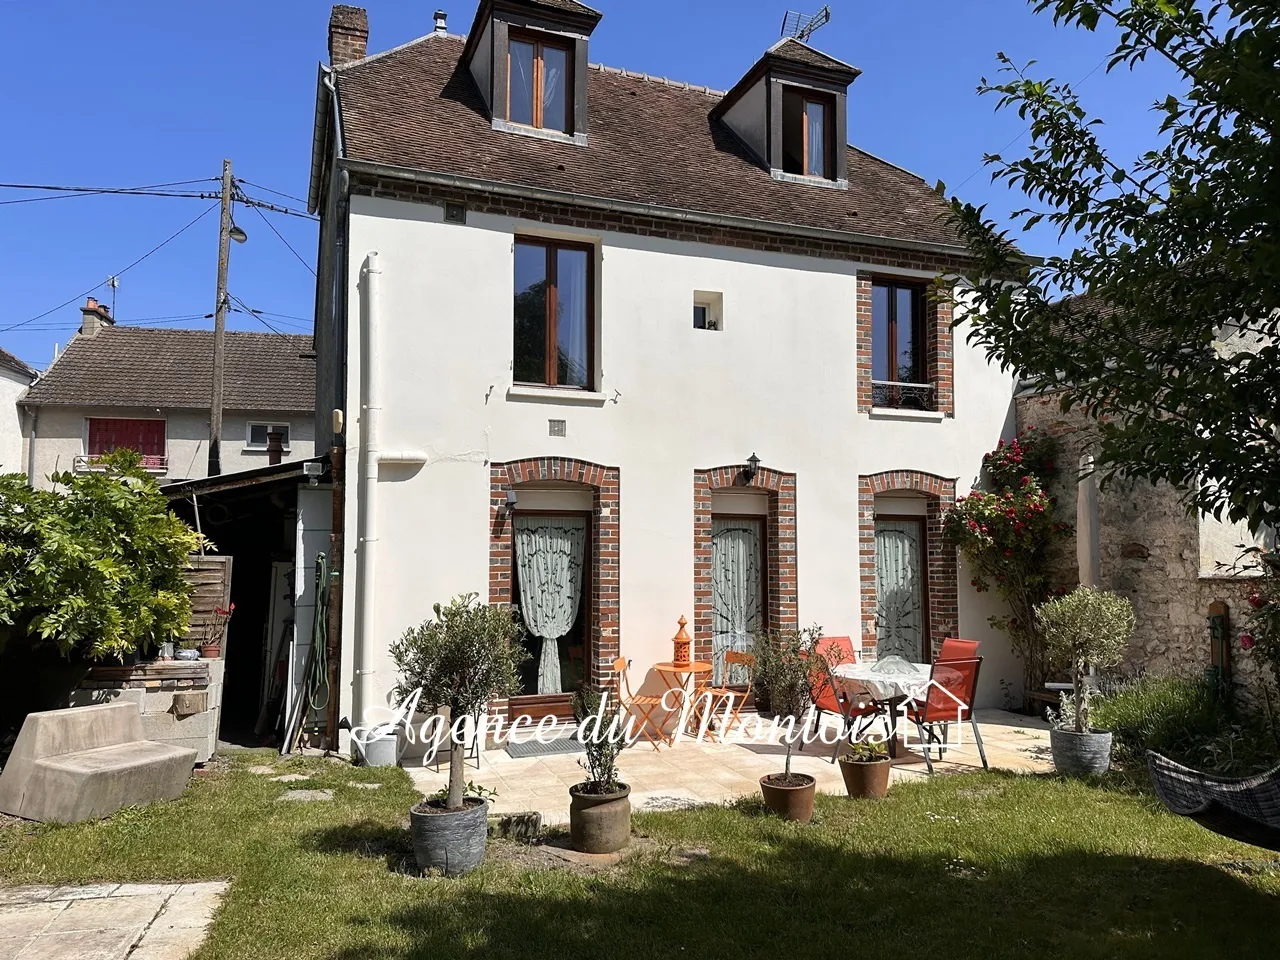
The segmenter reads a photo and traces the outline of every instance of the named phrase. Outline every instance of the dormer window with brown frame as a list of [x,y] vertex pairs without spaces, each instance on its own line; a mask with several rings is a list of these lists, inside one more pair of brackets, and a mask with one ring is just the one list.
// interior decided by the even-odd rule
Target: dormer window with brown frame
[[793,175],[834,180],[834,98],[817,94],[794,87],[784,87],[782,96],[783,172]]
[[569,46],[554,42],[532,33],[511,31],[508,48],[508,120],[513,124],[571,134],[573,106],[572,52]]

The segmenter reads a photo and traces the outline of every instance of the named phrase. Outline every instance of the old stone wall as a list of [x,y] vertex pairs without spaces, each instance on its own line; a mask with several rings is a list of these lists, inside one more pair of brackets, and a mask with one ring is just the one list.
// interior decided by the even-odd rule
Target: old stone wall
[[[1232,637],[1232,674],[1242,698],[1250,700],[1260,697],[1264,668],[1239,646],[1239,636],[1249,609],[1246,597],[1253,587],[1252,577],[1202,574],[1200,517],[1188,512],[1178,490],[1167,484],[1113,479],[1099,489],[1099,545],[1101,584],[1132,601],[1138,626],[1124,666],[1153,673],[1199,673],[1210,665],[1209,604],[1217,600],[1227,603]],[[1079,456],[1090,451],[1095,438],[1095,423],[1078,409],[1062,412],[1059,394],[1020,396],[1015,400],[1018,430],[1036,426],[1055,438],[1060,446],[1048,492],[1058,501],[1058,516],[1074,524]],[[1055,581],[1067,587],[1079,582],[1074,540],[1055,562]]]

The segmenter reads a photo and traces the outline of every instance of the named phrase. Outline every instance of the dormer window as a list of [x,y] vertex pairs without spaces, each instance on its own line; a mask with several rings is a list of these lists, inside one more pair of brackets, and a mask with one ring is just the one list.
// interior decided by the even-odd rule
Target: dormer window
[[514,124],[565,133],[572,133],[572,101],[571,52],[568,46],[548,41],[532,34],[518,33],[512,31],[509,42],[508,93],[508,120]]
[[829,98],[815,97],[799,89],[786,87],[782,94],[783,168],[785,173],[814,178],[833,179],[833,105]]

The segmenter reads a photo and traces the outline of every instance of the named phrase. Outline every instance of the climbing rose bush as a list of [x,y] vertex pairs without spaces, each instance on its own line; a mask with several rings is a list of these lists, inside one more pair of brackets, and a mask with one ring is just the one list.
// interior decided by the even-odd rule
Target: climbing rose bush
[[979,592],[995,591],[1009,604],[1009,613],[988,618],[991,625],[1009,635],[1013,649],[1024,661],[1024,677],[1028,690],[1042,687],[1050,671],[1043,638],[1034,617],[1036,608],[1053,594],[1048,562],[1057,543],[1071,535],[1072,525],[1055,519],[1055,501],[1045,493],[1044,486],[1055,464],[1055,442],[1040,431],[1026,430],[1006,446],[1003,442],[983,459],[988,488],[960,498],[944,517],[944,534],[955,545],[973,576],[971,583]]
[[1239,638],[1242,649],[1254,656],[1261,656],[1269,668],[1274,683],[1280,684],[1280,552],[1269,552],[1259,549],[1248,551],[1254,555],[1263,573],[1258,579],[1256,587],[1247,597],[1249,608],[1243,631]]

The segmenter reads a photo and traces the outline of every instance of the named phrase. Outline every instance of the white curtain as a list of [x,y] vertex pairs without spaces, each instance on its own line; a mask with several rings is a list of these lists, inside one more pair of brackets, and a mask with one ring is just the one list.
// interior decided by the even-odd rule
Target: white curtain
[[876,618],[878,659],[894,655],[916,663],[923,657],[923,602],[920,539],[920,525],[913,521],[877,520],[875,524],[876,580],[877,599]]
[[758,520],[712,518],[712,646],[713,682],[718,685],[723,683],[740,684],[746,682],[745,670],[737,666],[725,673],[725,652],[729,650],[744,652],[749,649],[752,633],[763,627],[764,603],[762,584],[762,522]]
[[534,48],[532,44],[513,40],[509,45],[510,59],[510,120],[516,123],[533,124],[533,80]]
[[584,517],[523,515],[516,514],[514,532],[521,612],[527,629],[532,636],[541,639],[538,673],[537,694],[562,693],[561,673],[558,641],[571,631],[576,619],[582,588],[586,521]]
[[562,249],[557,252],[557,333],[559,360],[559,384],[583,387],[587,386],[587,252],[582,250]]
[[811,101],[806,104],[807,141],[808,153],[806,171],[809,176],[824,176],[826,171],[826,137],[825,133],[827,109],[824,104]]
[[544,128],[564,131],[566,126],[566,109],[564,84],[567,62],[567,51],[552,47],[543,47],[543,90],[542,94],[543,124]]

